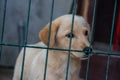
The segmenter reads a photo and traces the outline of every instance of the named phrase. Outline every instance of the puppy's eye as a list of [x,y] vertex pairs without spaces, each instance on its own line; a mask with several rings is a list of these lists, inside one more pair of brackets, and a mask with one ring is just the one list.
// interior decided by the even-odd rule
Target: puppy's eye
[[74,38],[74,34],[72,33],[70,33],[65,36],[69,38]]
[[84,34],[86,35],[84,36],[88,36],[88,31],[86,30]]

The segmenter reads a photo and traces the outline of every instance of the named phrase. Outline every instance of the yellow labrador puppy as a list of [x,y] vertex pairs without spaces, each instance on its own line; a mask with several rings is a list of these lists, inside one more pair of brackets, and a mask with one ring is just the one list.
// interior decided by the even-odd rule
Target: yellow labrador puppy
[[[55,19],[52,23],[51,30],[50,43],[50,47],[53,48],[58,48],[67,49],[69,48],[70,38],[70,37],[72,38],[71,47],[72,50],[82,50],[89,46],[89,38],[90,28],[88,24],[84,19],[83,17],[74,15],[74,20],[73,31],[71,34],[72,19],[72,15],[65,15]],[[46,54],[47,50],[45,49],[27,48],[26,47],[26,52],[24,69],[23,80],[43,80],[44,74],[45,62]],[[47,69],[46,76],[46,80],[65,80],[66,73],[66,69],[68,57],[68,51],[58,50],[49,50],[48,57]],[[81,67],[80,62],[80,60],[85,59],[88,54],[89,53],[77,52],[72,52],[71,50],[70,55],[70,60],[68,76],[68,80],[80,80],[79,76],[79,72]],[[39,33],[39,36],[41,40],[42,41],[38,43],[31,46],[43,46],[45,47],[48,43],[48,42],[49,24],[50,26],[49,22]],[[24,50],[22,50],[19,55],[16,62],[14,73],[13,80],[20,80],[21,69],[23,53]]]

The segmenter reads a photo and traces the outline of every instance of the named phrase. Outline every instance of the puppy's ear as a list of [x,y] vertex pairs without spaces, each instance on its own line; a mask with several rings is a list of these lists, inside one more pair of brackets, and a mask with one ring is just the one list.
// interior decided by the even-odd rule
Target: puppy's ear
[[[55,43],[55,37],[57,32],[60,25],[60,21],[56,20],[54,21],[53,21],[51,25],[50,38],[50,42],[49,47],[53,47]],[[50,23],[49,23],[39,32],[39,36],[42,42],[46,45],[48,45],[48,39],[50,26]]]

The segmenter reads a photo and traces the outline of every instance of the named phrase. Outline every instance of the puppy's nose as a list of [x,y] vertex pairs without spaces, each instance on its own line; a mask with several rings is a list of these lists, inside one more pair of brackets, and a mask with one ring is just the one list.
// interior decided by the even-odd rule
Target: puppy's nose
[[86,47],[82,50],[84,51],[86,55],[88,55],[92,52],[92,48],[88,47]]

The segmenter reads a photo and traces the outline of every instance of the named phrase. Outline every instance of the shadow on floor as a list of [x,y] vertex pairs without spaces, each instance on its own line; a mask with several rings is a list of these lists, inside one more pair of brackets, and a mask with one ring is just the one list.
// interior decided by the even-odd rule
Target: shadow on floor
[[4,67],[0,67],[0,80],[12,80],[13,72],[13,68]]

